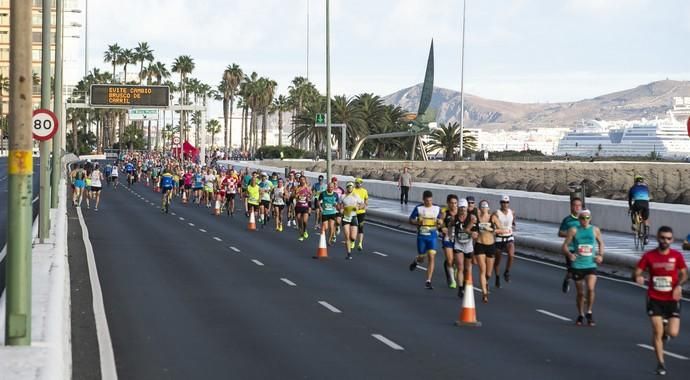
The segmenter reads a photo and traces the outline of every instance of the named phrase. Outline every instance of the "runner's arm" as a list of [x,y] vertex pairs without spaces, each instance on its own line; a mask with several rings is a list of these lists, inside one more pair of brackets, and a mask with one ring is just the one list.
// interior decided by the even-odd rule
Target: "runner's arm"
[[561,248],[563,255],[573,261],[575,256],[570,252],[569,247],[574,237],[576,232],[576,228],[571,228],[573,229],[568,230],[567,234]]
[[600,229],[597,227],[595,227],[595,237],[598,243],[598,246],[599,252],[597,256],[598,257],[600,261],[599,262],[603,261],[605,249],[604,241],[603,240]]

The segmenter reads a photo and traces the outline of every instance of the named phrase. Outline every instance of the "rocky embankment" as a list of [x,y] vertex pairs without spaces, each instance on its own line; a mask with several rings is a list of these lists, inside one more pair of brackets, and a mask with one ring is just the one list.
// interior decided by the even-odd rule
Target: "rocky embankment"
[[[391,161],[334,161],[333,172],[338,174],[360,176],[365,179],[396,181],[401,170],[405,166],[409,167],[415,181],[471,187],[498,189],[510,189],[561,195],[569,194],[569,186],[585,184],[587,196],[619,200],[625,200],[635,174],[644,175],[652,193],[653,201],[669,203],[690,204],[690,164],[670,163],[602,162],[497,162],[413,162]],[[325,162],[289,161],[266,161],[266,165],[283,166],[312,171],[325,171]]]

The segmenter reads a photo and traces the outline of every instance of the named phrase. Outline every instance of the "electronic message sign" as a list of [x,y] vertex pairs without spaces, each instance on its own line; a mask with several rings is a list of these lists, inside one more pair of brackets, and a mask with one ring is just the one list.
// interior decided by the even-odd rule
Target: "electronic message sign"
[[145,108],[168,107],[170,99],[170,90],[168,86],[144,86],[130,85],[108,84],[92,84],[90,91],[90,105],[98,107],[120,107],[124,108],[145,107]]

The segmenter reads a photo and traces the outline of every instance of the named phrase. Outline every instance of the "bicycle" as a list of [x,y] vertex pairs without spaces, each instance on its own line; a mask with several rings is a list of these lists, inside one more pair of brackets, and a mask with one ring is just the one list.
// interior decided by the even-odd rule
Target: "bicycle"
[[639,250],[643,250],[648,240],[648,227],[639,211],[635,211],[631,213],[633,224],[633,237],[635,248]]
[[162,201],[162,209],[167,215],[169,212],[169,210],[172,199],[172,189],[168,189],[170,190],[167,190]]

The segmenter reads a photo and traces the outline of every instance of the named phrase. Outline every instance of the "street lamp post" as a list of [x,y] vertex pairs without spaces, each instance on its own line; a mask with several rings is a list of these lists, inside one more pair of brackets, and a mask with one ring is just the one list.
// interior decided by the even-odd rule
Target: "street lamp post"
[[331,94],[330,71],[330,0],[326,0],[326,58],[327,94],[326,136],[327,148],[326,146],[327,162],[327,179],[331,178],[332,159],[331,154]]
[[[41,141],[39,146],[40,152],[39,207],[39,239],[42,244],[48,236],[50,227],[49,222],[50,196],[49,159],[52,148],[51,141]],[[42,0],[42,39],[41,82],[41,109],[50,109],[51,89],[51,72],[50,62],[51,54],[50,50],[51,34],[50,30],[51,20],[51,0]]]
[[61,170],[60,170],[64,139],[62,137],[64,133],[62,96],[63,96],[62,76],[63,72],[63,36],[64,32],[63,27],[63,14],[64,0],[56,0],[56,39],[55,48],[54,101],[53,106],[58,122],[58,130],[52,141],[53,158],[52,162],[51,183],[52,192],[51,193],[51,208],[58,208],[58,189]]
[[461,108],[460,131],[460,159],[462,162],[464,155],[464,119],[465,115],[464,110],[464,60],[465,42],[466,8],[466,0],[463,0],[463,11],[462,34],[461,57]]
[[9,123],[8,190],[7,218],[10,222],[7,226],[6,287],[5,330],[5,344],[30,346],[31,340],[31,265],[32,241],[32,184],[33,170],[32,147],[32,107],[31,96],[32,92],[31,75],[32,49],[31,45],[32,15],[32,3],[24,0],[10,0],[10,76]]

